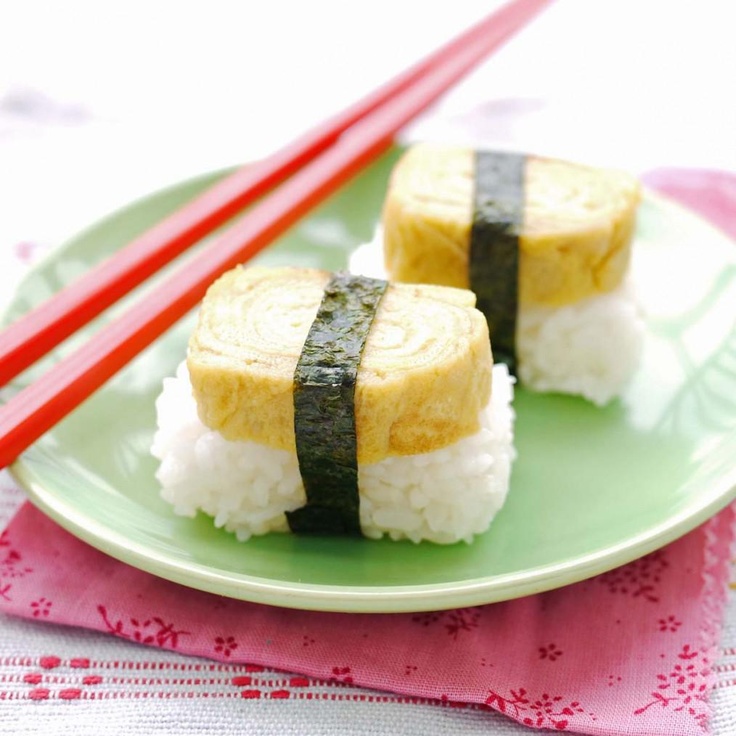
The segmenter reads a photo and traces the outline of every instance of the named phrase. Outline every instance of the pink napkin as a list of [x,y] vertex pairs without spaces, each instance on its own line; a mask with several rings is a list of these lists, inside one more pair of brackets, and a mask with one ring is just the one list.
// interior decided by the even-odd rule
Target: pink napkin
[[[468,703],[495,709],[528,726],[593,734],[672,736],[707,733],[713,658],[717,652],[736,518],[736,504],[669,546],[620,568],[564,589],[499,604],[430,613],[382,615],[336,614],[288,610],[226,599],[166,582],[107,557],[64,531],[29,504],[24,504],[0,538],[0,610],[30,619],[91,628],[145,644],[223,661],[247,663],[455,704]],[[736,178],[716,173],[658,170],[644,180],[702,208],[720,225],[729,228],[728,213],[736,211]],[[244,697],[257,697],[245,675],[238,683]]]

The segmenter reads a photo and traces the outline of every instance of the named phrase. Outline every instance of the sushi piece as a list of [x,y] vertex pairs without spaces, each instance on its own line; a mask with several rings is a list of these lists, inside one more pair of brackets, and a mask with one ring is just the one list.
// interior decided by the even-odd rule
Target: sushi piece
[[201,510],[240,539],[275,531],[309,534],[344,534],[453,544],[485,531],[506,498],[513,456],[512,381],[505,366],[493,364],[486,320],[474,306],[475,296],[467,290],[431,285],[390,284],[385,281],[313,269],[238,267],[224,275],[207,290],[184,362],[175,377],[167,378],[156,406],[158,426],[151,452],[161,461],[157,473],[163,496],[179,514],[192,516]]
[[633,235],[640,196],[640,183],[626,172],[589,167],[566,161],[507,152],[479,151],[464,147],[423,143],[408,148],[396,165],[391,176],[382,214],[383,262],[385,276],[394,281],[439,284],[473,290],[487,318],[496,359],[505,361],[528,389],[579,394],[598,404],[605,404],[620,392],[639,364],[643,330],[629,274]]

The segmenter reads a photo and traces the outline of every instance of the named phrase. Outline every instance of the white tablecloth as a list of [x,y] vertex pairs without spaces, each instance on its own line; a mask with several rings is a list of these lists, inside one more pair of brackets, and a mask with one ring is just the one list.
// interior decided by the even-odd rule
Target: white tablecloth
[[[0,306],[22,274],[17,250],[38,255],[125,202],[183,178],[261,156],[360,95],[499,4],[474,0],[438,4],[277,0],[267,3],[127,3],[43,2],[29,1],[0,8]],[[559,0],[536,23],[484,65],[407,132],[410,136],[450,139],[563,156],[642,171],[659,166],[700,166],[736,170],[736,96],[732,92],[736,55],[728,0],[675,3],[655,0]],[[0,617],[0,733],[17,734],[167,734],[217,732],[276,734],[522,733],[526,730],[495,714],[475,709],[455,709],[334,685],[292,682],[289,675],[265,671],[249,675],[262,697],[244,700],[232,682],[242,670],[154,650],[95,633]],[[713,729],[716,734],[736,734],[736,594],[731,593],[724,633]],[[0,482],[0,524],[4,524],[24,497],[3,472]],[[29,697],[43,671],[48,696]]]

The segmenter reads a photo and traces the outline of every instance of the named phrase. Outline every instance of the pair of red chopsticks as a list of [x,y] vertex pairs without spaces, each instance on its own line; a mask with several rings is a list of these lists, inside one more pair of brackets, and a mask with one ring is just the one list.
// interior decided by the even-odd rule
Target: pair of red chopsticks
[[0,468],[10,464],[21,452],[104,383],[201,300],[209,284],[220,274],[253,256],[334,191],[389,148],[396,133],[476,65],[530,21],[552,0],[513,0],[360,101],[261,162],[238,170],[142,235],[105,262],[11,325],[0,336],[0,387],[193,244],[278,184],[285,183],[235,222],[209,246],[74,353],[66,357],[34,383],[20,391],[0,409]]

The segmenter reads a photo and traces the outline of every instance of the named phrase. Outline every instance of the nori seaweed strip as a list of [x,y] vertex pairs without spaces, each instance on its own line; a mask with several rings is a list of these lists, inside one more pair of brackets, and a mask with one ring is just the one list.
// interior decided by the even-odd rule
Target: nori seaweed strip
[[305,534],[360,535],[357,451],[357,442],[354,407],[354,393],[361,356],[377,308],[388,282],[340,272],[333,275],[325,288],[323,298],[302,350],[294,376],[294,422],[298,462],[307,498],[306,506],[285,514],[292,532]]
[[487,317],[495,361],[507,364],[511,372],[515,374],[516,362],[515,334],[518,304],[519,234],[523,221],[525,155],[507,152],[477,151],[475,155],[475,185],[473,219],[470,244],[469,273],[470,289],[476,293],[478,309]]

